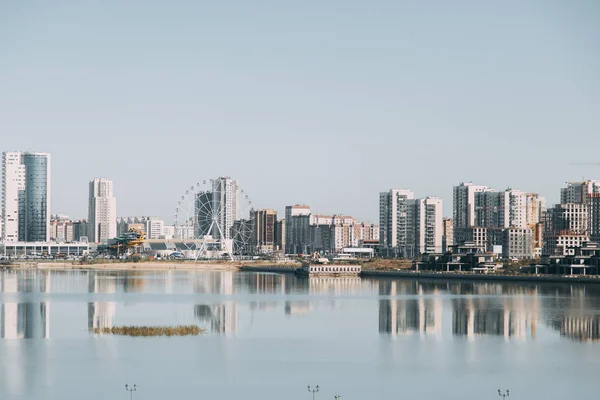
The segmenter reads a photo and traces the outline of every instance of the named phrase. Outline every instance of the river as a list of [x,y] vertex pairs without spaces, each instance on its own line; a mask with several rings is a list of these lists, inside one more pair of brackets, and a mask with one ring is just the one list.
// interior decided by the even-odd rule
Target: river
[[[498,389],[511,391],[510,399],[597,399],[600,362],[600,285],[564,284],[530,284],[453,281],[419,281],[408,279],[332,278],[302,278],[289,275],[249,272],[137,271],[53,271],[23,270],[0,272],[0,399],[129,399],[125,384],[138,384],[133,399],[313,399],[306,386],[320,386],[316,399],[333,399],[336,394],[344,399],[498,399]],[[91,329],[127,325],[172,325],[195,324],[207,330],[201,336],[136,338],[93,334]]]

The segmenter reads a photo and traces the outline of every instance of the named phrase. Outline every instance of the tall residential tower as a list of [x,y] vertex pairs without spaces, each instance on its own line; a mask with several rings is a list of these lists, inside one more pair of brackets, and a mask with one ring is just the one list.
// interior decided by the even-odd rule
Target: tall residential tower
[[89,184],[89,210],[88,219],[89,223],[88,236],[88,241],[98,243],[117,237],[117,232],[116,200],[113,196],[113,182],[104,178],[94,178]]
[[4,152],[2,160],[2,214],[3,218],[2,229],[2,240],[7,243],[22,242],[45,242],[50,240],[50,154],[46,153],[24,152]]

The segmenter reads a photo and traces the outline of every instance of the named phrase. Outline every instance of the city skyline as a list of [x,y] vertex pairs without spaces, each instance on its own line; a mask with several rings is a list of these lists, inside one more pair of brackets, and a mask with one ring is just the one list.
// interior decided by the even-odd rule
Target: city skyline
[[[94,191],[102,190],[110,203],[108,207],[111,217],[105,216],[108,220],[114,220],[115,224],[111,224],[109,236],[113,237],[116,232],[116,222],[117,218],[124,218],[143,215],[150,217],[156,217],[168,225],[174,222],[171,217],[173,213],[164,215],[154,212],[144,214],[140,212],[136,212],[129,214],[115,213],[116,204],[116,200],[113,194],[113,180],[105,178],[94,178],[88,181],[88,196],[87,213],[83,218],[71,217],[75,214],[70,210],[57,210],[50,208],[46,211],[48,224],[50,220],[50,215],[67,215],[74,220],[86,220],[90,223],[92,216],[92,203],[94,201]],[[549,208],[564,201],[565,194],[563,192],[567,189],[559,186],[554,189],[555,196],[550,196],[525,190],[515,189],[509,186],[505,189],[497,189],[488,184],[482,185],[480,183],[474,184],[470,181],[461,181],[452,184],[453,195],[451,197],[451,201],[446,201],[441,197],[435,194],[427,194],[419,197],[425,200],[430,199],[435,199],[439,200],[443,218],[451,218],[455,217],[455,204],[457,200],[455,189],[457,185],[461,187],[465,185],[475,188],[475,192],[482,191],[487,195],[504,196],[510,193],[516,193],[519,195],[534,195],[544,201],[544,206]],[[31,157],[42,157],[50,159],[50,153],[46,152],[42,153],[25,152],[3,151],[3,159],[18,166],[21,162],[22,154]],[[290,202],[289,204],[281,205],[268,204],[254,207],[255,210],[268,209],[273,209],[281,215],[285,215],[285,210],[289,205],[300,206],[307,205],[307,203],[295,202]],[[363,219],[364,222],[381,223],[381,196],[386,192],[378,191],[379,199],[379,203],[375,199],[369,210],[375,209],[377,214],[373,219]],[[351,208],[352,202],[347,202],[342,205],[338,205],[335,212],[322,212],[321,209],[319,214],[339,215],[362,215],[364,213],[353,214],[340,212],[340,210]],[[14,171],[9,169],[6,170],[15,176],[17,180],[23,180],[23,183],[16,182],[15,191],[18,185],[23,186],[26,178],[24,174],[25,169],[21,166],[22,170],[15,169]],[[49,161],[48,166],[44,166],[47,183],[47,192],[52,193],[51,189],[54,182],[53,174],[51,173]],[[386,191],[408,193],[410,199],[414,199],[414,193],[411,188],[399,186],[390,189],[385,189]],[[237,189],[237,181],[228,177],[215,179],[215,183],[223,179],[234,182]],[[572,183],[578,183],[584,181],[570,180],[565,182],[568,186]],[[47,204],[54,204],[54,199],[48,195]],[[557,198],[556,202],[545,201],[549,198]],[[52,237],[48,231],[47,238]],[[249,191],[257,191],[255,187]],[[2,207],[4,207],[4,200],[2,200]],[[3,223],[2,230],[6,229]],[[53,156],[53,166],[55,161]],[[524,224],[526,221],[520,221]],[[231,224],[232,220],[227,223]],[[279,211],[282,208],[283,212]],[[9,164],[8,167],[12,168]]]

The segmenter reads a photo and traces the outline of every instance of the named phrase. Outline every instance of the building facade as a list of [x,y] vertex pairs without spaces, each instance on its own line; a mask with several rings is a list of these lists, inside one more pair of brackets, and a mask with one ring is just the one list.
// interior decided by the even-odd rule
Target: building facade
[[105,178],[94,178],[89,184],[89,204],[88,221],[90,225],[88,232],[88,241],[97,243],[104,242],[117,236],[116,198],[113,195],[113,182]]
[[310,228],[310,218],[311,210],[309,206],[305,205],[295,205],[291,206],[286,206],[285,213],[285,254],[297,254],[306,252],[306,247],[304,244],[309,244]]
[[277,249],[276,239],[277,233],[277,211],[270,209],[266,209],[262,210],[254,211],[254,224],[253,241],[256,247],[256,250],[260,253],[271,253]]
[[412,191],[403,189],[393,189],[387,192],[380,193],[380,220],[379,229],[380,251],[382,255],[389,257],[398,257],[413,258],[420,254],[427,252],[443,252],[443,213],[442,200],[436,197],[429,197],[421,199],[415,199]]
[[441,253],[443,249],[443,203],[441,199],[436,197],[428,197],[423,199],[417,199],[415,206],[416,208],[416,218],[415,227],[416,231],[415,235],[416,239],[416,251],[415,255],[426,253]]
[[219,220],[219,226],[214,226],[212,236],[216,239],[224,239],[228,240],[232,239],[232,228],[235,221],[239,219],[238,210],[238,187],[237,182],[229,177],[220,177],[213,181],[213,190],[212,194],[213,208],[216,212],[215,214]]
[[164,231],[165,225],[164,220],[160,219],[156,217],[151,217],[146,220],[146,224],[145,230],[147,239],[162,239],[166,237]]
[[[486,186],[474,185],[471,183],[462,182],[453,188],[453,200],[454,242],[456,244],[469,241],[472,235],[471,229],[476,226],[475,216],[476,209],[475,194],[491,190]],[[480,203],[479,207],[483,207]]]
[[406,189],[393,189],[379,194],[379,230],[380,250],[384,255],[397,257],[406,254],[410,249],[414,249],[414,237],[410,236],[411,230],[410,226],[409,205],[414,207],[414,193]]
[[534,253],[534,237],[532,229],[516,228],[508,228],[503,231],[503,257],[513,259],[527,259],[532,257]]
[[2,236],[5,243],[26,242],[46,242],[50,240],[50,154],[46,153],[22,152],[4,152],[2,159],[2,212],[3,220],[2,227],[3,231]]

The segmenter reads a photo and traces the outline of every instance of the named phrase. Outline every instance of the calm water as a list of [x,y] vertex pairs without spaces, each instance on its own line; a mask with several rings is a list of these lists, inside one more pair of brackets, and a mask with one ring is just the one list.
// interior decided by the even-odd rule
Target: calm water
[[[311,399],[306,385],[321,385],[317,399],[332,399],[337,393],[344,399],[498,399],[497,388],[511,389],[511,399],[597,399],[600,388],[600,287],[577,285],[530,285],[347,278],[298,278],[288,275],[236,272],[23,272],[0,272],[0,399],[129,399],[123,385],[127,382],[140,385],[134,399],[204,398],[209,399]],[[197,324],[208,330],[204,336],[165,338],[134,338],[93,335],[89,328],[125,325],[160,325]]]

